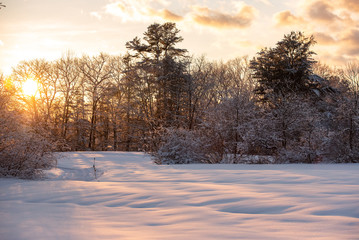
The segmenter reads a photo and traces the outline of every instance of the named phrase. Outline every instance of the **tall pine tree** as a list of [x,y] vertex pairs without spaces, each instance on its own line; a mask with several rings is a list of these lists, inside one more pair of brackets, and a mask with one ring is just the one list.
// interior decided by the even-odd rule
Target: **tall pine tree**
[[184,102],[186,81],[189,79],[186,73],[186,55],[187,50],[178,48],[175,46],[184,39],[178,35],[179,31],[176,27],[175,23],[170,23],[158,24],[156,23],[149,26],[147,30],[144,34],[143,40],[137,37],[126,43],[126,47],[130,50],[132,58],[136,60],[137,63],[133,70],[137,72],[145,81],[142,85],[145,91],[150,95],[146,97],[148,111],[150,116],[151,128],[162,126],[169,126],[180,125],[181,117],[184,116],[185,107],[183,105]]
[[261,50],[258,54],[258,56],[251,61],[251,68],[253,72],[253,76],[258,82],[255,92],[263,102],[274,101],[285,98],[289,94],[300,94],[307,93],[316,86],[312,77],[312,66],[315,62],[312,57],[315,53],[309,48],[316,43],[313,36],[307,37],[301,32],[292,32],[289,34],[284,36],[284,39],[278,42],[276,48],[266,48]]

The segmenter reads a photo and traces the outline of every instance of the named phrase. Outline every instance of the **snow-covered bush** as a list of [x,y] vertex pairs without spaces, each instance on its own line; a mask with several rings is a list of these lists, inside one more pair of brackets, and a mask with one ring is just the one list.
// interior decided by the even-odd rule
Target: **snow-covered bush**
[[318,163],[322,161],[322,159],[318,153],[314,150],[307,148],[298,146],[297,148],[293,149],[281,149],[278,154],[276,162],[279,163]]
[[350,149],[350,145],[348,143],[348,139],[346,131],[344,127],[342,131],[337,131],[329,136],[329,138],[325,151],[325,160],[329,162],[342,163],[359,163],[359,153],[357,149],[357,148]]
[[0,176],[13,176],[23,178],[33,178],[41,176],[42,169],[48,168],[56,164],[56,159],[51,152],[52,147],[48,141],[43,137],[24,128],[24,127],[15,116],[11,116],[11,112],[0,111],[2,112],[0,119],[1,123],[0,134]]
[[158,151],[153,154],[156,157],[155,162],[158,164],[178,164],[199,163],[204,162],[206,159],[205,145],[204,147],[201,139],[195,131],[190,131],[185,129],[181,129],[165,128],[161,137],[161,142]]
[[56,159],[51,152],[47,149],[51,148],[46,140],[38,137],[37,135],[29,133],[22,133],[17,136],[11,138],[13,139],[8,139],[8,144],[4,147],[1,148],[0,155],[0,176],[13,176],[23,178],[35,178],[40,177],[43,169],[49,168],[56,165]]
[[267,155],[240,155],[234,156],[233,154],[229,154],[224,156],[221,162],[223,164],[272,164],[276,163],[276,159],[277,160],[275,156]]

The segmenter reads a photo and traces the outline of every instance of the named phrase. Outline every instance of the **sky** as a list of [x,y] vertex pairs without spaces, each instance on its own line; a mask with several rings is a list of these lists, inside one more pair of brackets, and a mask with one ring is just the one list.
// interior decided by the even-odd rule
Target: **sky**
[[177,46],[187,49],[191,55],[198,56],[204,55],[211,60],[227,60],[247,55],[252,58],[262,47],[275,47],[276,42],[280,41],[284,35],[294,31],[302,31],[307,35],[314,35],[318,42],[313,49],[317,54],[316,59],[326,64],[338,66],[351,61],[359,60],[359,0],[338,0],[334,1],[322,0],[244,0],[240,1],[226,0],[93,0],[0,0],[6,7],[0,8],[0,72],[7,74],[21,61],[42,58],[49,60],[55,60],[65,55],[69,51],[78,56],[85,54],[90,55],[95,55],[101,52],[117,55],[126,53],[125,43],[137,36],[142,37],[148,26],[153,23],[175,22],[184,41]]

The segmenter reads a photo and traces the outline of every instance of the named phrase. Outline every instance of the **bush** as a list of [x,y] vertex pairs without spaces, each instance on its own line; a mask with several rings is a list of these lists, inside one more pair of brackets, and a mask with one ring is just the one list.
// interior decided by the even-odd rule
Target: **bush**
[[286,164],[291,163],[316,164],[319,163],[327,163],[332,162],[327,157],[322,151],[318,149],[314,149],[307,147],[300,146],[296,146],[289,149],[281,149],[278,153],[276,157],[276,163]]
[[243,164],[272,164],[276,162],[276,158],[274,156],[266,155],[240,155],[242,156],[238,156],[235,162],[232,163]]
[[9,111],[3,108],[0,111],[0,121],[1,125],[0,132],[0,176],[4,177],[11,176],[22,178],[37,178],[42,176],[42,170],[50,167],[56,165],[56,159],[51,152],[51,143],[45,138],[36,133],[32,132],[30,128],[26,128],[24,124],[21,123],[21,117],[16,111]]
[[160,164],[178,164],[199,163],[206,162],[208,157],[206,153],[206,147],[203,143],[202,139],[197,132],[183,129],[177,129],[167,128],[162,130],[160,145],[158,151],[154,152],[153,154],[155,158],[155,163]]
[[12,141],[12,145],[4,149],[0,153],[0,176],[13,176],[23,178],[37,178],[42,176],[42,170],[56,165],[56,158],[48,151],[49,145],[45,139],[39,139],[35,136],[31,134],[23,134],[25,135],[20,135],[21,139],[17,139]]

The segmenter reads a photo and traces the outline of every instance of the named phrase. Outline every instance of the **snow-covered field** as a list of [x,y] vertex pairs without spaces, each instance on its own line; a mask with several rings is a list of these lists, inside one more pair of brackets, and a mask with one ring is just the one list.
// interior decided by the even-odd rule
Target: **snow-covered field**
[[[78,152],[63,154],[63,158],[59,160],[58,168],[47,172],[48,179],[36,181],[13,179],[0,179],[0,240],[40,239],[81,239],[235,239],[359,239],[359,164],[335,165],[184,165],[159,166],[153,164],[147,155],[140,153],[103,152]],[[97,179],[94,179],[93,162],[96,157]]]

